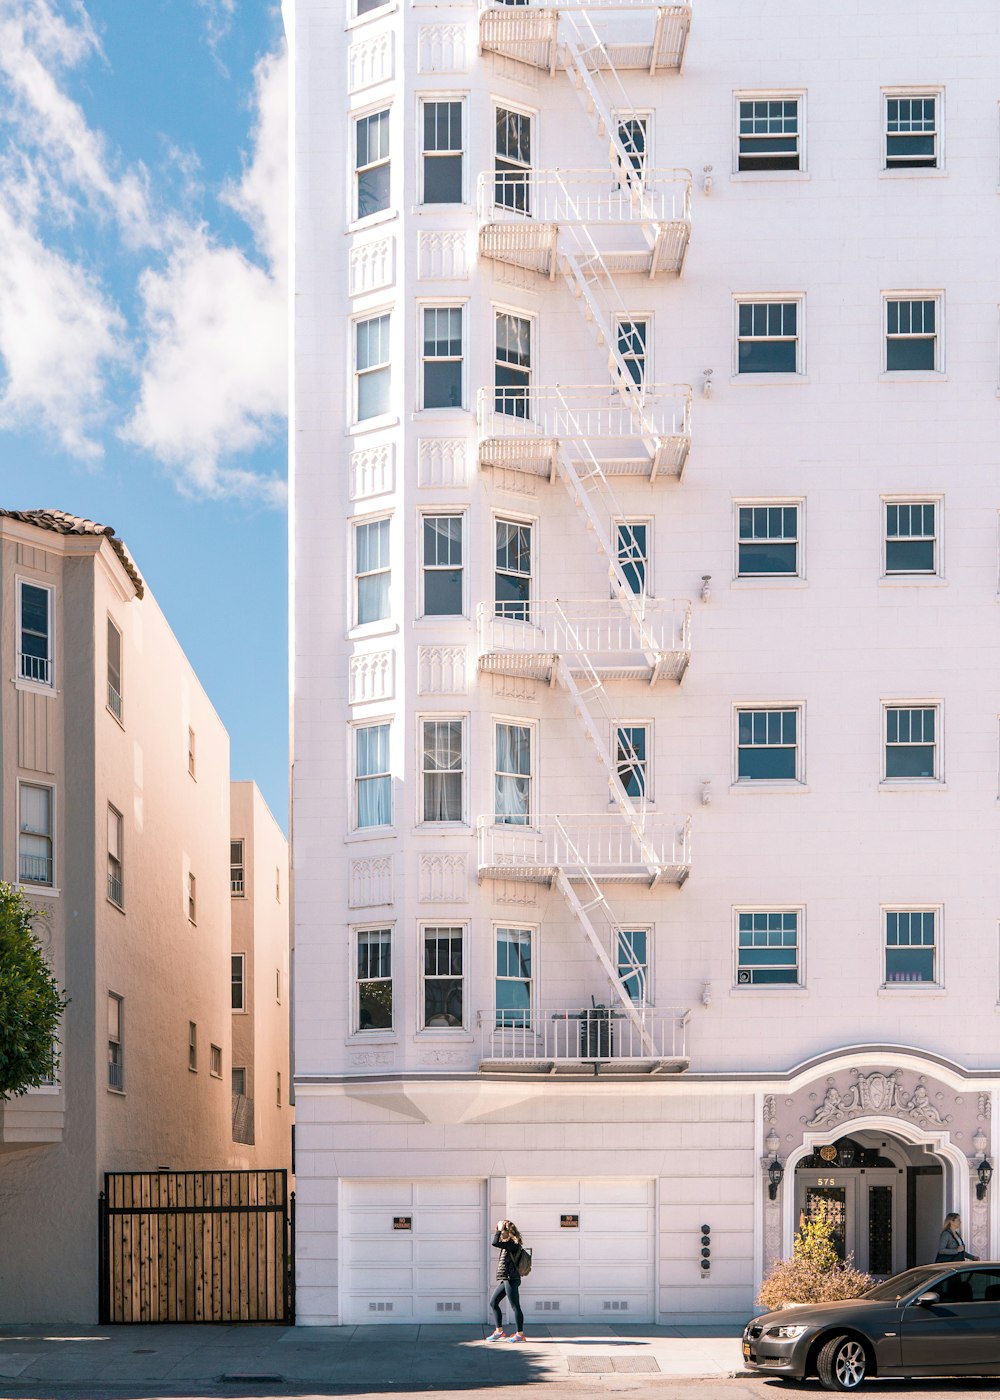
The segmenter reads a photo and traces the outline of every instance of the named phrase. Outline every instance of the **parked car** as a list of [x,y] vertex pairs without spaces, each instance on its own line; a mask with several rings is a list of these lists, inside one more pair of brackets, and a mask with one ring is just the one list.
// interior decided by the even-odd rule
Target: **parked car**
[[750,1321],[743,1334],[744,1365],[752,1371],[790,1380],[816,1375],[825,1389],[849,1391],[859,1388],[867,1377],[927,1377],[1000,1375],[1000,1262],[964,1263],[959,1266],[942,1264],[920,1266],[900,1273],[854,1300],[792,1307],[764,1314]]

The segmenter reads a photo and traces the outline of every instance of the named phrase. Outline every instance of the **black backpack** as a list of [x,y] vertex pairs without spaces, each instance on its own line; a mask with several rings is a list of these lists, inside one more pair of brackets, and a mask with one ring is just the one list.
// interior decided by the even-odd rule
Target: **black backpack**
[[532,1249],[522,1246],[517,1261],[517,1268],[519,1276],[523,1278],[530,1274],[532,1267]]

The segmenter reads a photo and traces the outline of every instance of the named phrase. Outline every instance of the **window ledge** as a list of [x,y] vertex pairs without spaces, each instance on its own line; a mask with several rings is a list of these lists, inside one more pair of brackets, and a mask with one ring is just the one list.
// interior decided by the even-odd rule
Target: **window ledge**
[[878,996],[896,996],[900,994],[914,993],[922,997],[940,998],[947,995],[946,988],[939,983],[925,983],[901,982],[899,983],[882,983],[878,989]]
[[373,1030],[353,1032],[345,1038],[345,1046],[355,1048],[359,1046],[373,1047],[383,1045],[398,1045],[398,1034],[394,1031]]
[[390,2],[379,6],[372,10],[360,15],[354,15],[345,26],[345,31],[349,32],[370,22],[379,20],[397,12],[399,7],[394,0],[390,0]]
[[805,588],[808,584],[808,580],[802,575],[783,575],[737,576],[730,582],[741,591],[759,587],[770,589],[781,587]]
[[124,733],[125,727],[122,717],[121,719],[110,706],[106,705],[105,707],[107,712],[111,715],[115,722]]
[[808,375],[797,372],[763,372],[759,373],[749,372],[747,373],[736,373],[730,376],[730,384],[745,385],[749,383],[756,383],[764,386],[773,385],[808,384],[810,381]]
[[474,205],[468,201],[450,203],[423,203],[410,206],[410,214],[418,217],[439,212],[446,216],[454,216],[460,214],[473,215],[476,211]]
[[124,1089],[115,1088],[109,1085],[107,1088],[107,1092],[118,1097],[124,1098],[126,1097],[126,1093]]
[[344,843],[352,844],[363,841],[378,839],[393,839],[399,834],[395,826],[381,826],[357,829],[345,833],[342,839]]
[[812,177],[808,170],[748,170],[730,172],[730,182],[740,184],[744,183],[753,184],[772,182],[808,182]]
[[398,219],[398,212],[393,206],[360,219],[355,219],[348,223],[346,231],[349,235],[358,232],[363,232],[370,228],[378,226]]
[[245,1007],[243,1008],[232,1008],[232,1015],[249,1015],[249,1009]]
[[53,685],[36,682],[16,676],[12,678],[16,689],[37,694],[54,697],[60,693]]
[[947,579],[938,574],[913,574],[909,575],[899,574],[883,574],[880,579],[880,584],[892,587],[924,587],[928,586],[937,587],[947,586]]
[[36,885],[29,883],[15,882],[14,889],[28,896],[60,897],[61,891],[58,887]]
[[947,791],[947,784],[939,779],[884,779],[879,782],[879,791],[895,792],[914,791]]
[[377,622],[358,625],[349,629],[347,633],[346,640],[350,641],[367,639],[376,637],[393,635],[400,631],[399,624],[389,619],[381,619]]
[[883,168],[879,173],[879,178],[891,180],[912,179],[939,179],[947,177],[949,172],[945,169],[938,167],[924,167],[922,168]]
[[46,1085],[32,1086],[25,1091],[26,1096],[54,1096],[62,1094],[63,1090],[61,1084],[50,1084]]
[[472,410],[462,404],[461,406],[442,406],[420,407],[416,408],[411,416],[411,421],[417,423],[454,421],[468,423],[472,422],[475,416]]
[[808,988],[801,984],[786,984],[782,986],[769,985],[737,984],[730,987],[730,997],[740,997],[748,995],[761,996],[769,998],[785,997],[802,998],[808,996]]
[[470,1043],[475,1042],[476,1038],[472,1031],[462,1025],[454,1027],[424,1027],[417,1031],[414,1036],[415,1042],[442,1041],[453,1043],[458,1041]]
[[421,631],[443,623],[459,623],[470,624],[473,620],[467,613],[443,614],[423,614],[413,620],[413,625]]
[[432,836],[439,835],[446,837],[466,835],[471,836],[474,828],[467,821],[453,822],[437,822],[429,821],[415,824],[411,829],[411,834],[417,836]]
[[947,382],[949,376],[943,371],[912,370],[914,371],[900,370],[902,371],[882,371],[879,376],[879,383],[922,383]]
[[786,793],[798,792],[807,793],[811,790],[806,783],[795,780],[758,780],[746,779],[736,781],[730,785],[730,792],[763,792]]
[[126,912],[124,905],[109,897],[106,897],[106,903],[116,910],[118,912],[124,915]]
[[398,414],[384,414],[352,423],[345,430],[345,434],[350,437],[361,435],[367,432],[392,428],[400,426],[400,420]]

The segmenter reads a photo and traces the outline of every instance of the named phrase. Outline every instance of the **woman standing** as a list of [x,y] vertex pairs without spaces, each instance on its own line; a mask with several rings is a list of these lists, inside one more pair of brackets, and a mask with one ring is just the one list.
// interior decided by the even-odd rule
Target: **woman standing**
[[509,1219],[498,1222],[492,1245],[500,1251],[496,1273],[497,1285],[490,1299],[490,1304],[496,1323],[495,1331],[486,1339],[492,1341],[505,1338],[500,1304],[505,1294],[513,1311],[516,1330],[510,1337],[511,1342],[519,1343],[525,1340],[523,1329],[523,1315],[519,1300],[520,1275],[518,1266],[523,1246],[522,1237],[516,1226]]
[[951,1263],[977,1259],[977,1257],[967,1252],[961,1230],[961,1219],[957,1213],[950,1213],[945,1217],[939,1241],[935,1262]]

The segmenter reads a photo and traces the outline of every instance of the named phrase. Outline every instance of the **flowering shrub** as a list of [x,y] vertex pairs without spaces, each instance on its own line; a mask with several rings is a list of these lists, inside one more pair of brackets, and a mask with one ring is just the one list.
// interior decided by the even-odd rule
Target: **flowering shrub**
[[803,1215],[794,1241],[792,1257],[778,1262],[761,1285],[757,1300],[759,1305],[774,1310],[791,1303],[816,1303],[856,1298],[875,1285],[872,1277],[855,1269],[850,1254],[845,1261],[840,1260],[834,1240],[840,1223],[838,1212],[832,1202],[820,1199],[814,1202],[809,1213]]

